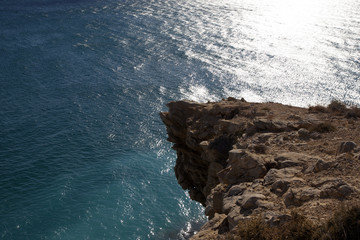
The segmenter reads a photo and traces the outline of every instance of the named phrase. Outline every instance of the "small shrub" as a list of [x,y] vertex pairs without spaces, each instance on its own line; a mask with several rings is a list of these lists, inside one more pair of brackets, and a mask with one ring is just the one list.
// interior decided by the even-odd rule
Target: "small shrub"
[[324,113],[328,112],[328,109],[326,107],[318,105],[314,106],[310,106],[308,110],[310,113],[317,113],[321,112],[319,113]]
[[336,127],[329,122],[327,121],[317,124],[304,123],[299,125],[299,129],[302,128],[304,128],[311,132],[326,133],[336,131]]
[[327,108],[331,111],[336,113],[343,114],[345,111],[346,113],[346,105],[338,100],[333,100],[328,106]]
[[316,225],[306,218],[306,217],[295,212],[292,213],[292,219],[278,226],[271,227],[262,220],[260,216],[254,217],[248,221],[239,223],[236,232],[230,232],[224,235],[226,240],[303,240],[360,240],[360,205],[349,208],[342,207],[339,211],[335,212],[332,218],[326,223],[320,226]]
[[319,239],[326,240],[338,239],[351,240],[360,240],[360,206],[354,206],[350,208],[344,207],[334,214],[334,215],[328,222],[320,235]]
[[309,131],[312,132],[325,133],[332,132],[336,130],[336,127],[334,126],[329,122],[323,122],[318,124],[312,125],[311,124],[308,128]]
[[238,233],[226,239],[241,240],[278,240],[289,239],[293,240],[312,239],[315,233],[316,227],[314,224],[305,217],[293,211],[291,220],[281,225],[277,226],[270,226],[262,221],[261,217],[256,217],[246,222],[238,224]]
[[254,146],[254,151],[259,154],[265,154],[267,150],[267,146],[262,144],[259,144]]
[[360,108],[356,107],[353,107],[349,109],[346,115],[346,118],[353,118],[355,119],[360,118]]

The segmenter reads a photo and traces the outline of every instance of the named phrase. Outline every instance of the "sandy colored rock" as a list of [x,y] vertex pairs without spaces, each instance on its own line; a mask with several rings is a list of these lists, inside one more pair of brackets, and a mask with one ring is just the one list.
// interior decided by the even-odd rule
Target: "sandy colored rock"
[[326,221],[340,206],[360,201],[360,133],[360,119],[350,119],[330,111],[317,111],[274,103],[252,103],[232,98],[218,102],[200,103],[188,101],[172,102],[168,104],[169,111],[160,114],[168,132],[168,138],[177,154],[176,164],[174,168],[176,178],[183,189],[187,190],[192,199],[201,203],[205,208],[205,214],[209,217],[209,221],[203,227],[192,239],[224,239],[224,233],[236,231],[237,225],[256,216],[262,216],[263,220],[271,225],[276,225],[289,220],[291,211],[296,210],[315,222]]

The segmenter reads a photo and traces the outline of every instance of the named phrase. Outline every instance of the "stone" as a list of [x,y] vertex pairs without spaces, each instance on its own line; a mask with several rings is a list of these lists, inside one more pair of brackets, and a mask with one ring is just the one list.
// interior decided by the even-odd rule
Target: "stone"
[[299,139],[304,140],[309,140],[310,136],[310,132],[306,129],[304,128],[300,128],[298,131],[298,133]]
[[276,134],[272,133],[261,133],[263,134],[259,134],[256,139],[255,142],[261,144],[261,143],[265,143],[271,138],[276,136]]
[[203,225],[199,233],[191,237],[192,240],[214,239],[215,239],[219,232],[218,232],[220,228],[221,228],[223,224],[225,219],[227,219],[227,216],[224,214],[215,214],[215,216],[213,218]]
[[280,179],[284,180],[285,179],[293,178],[296,174],[301,172],[301,169],[299,168],[293,167],[293,168],[275,169],[270,169],[267,173],[264,178],[264,183],[265,187],[267,185],[273,184],[276,180]]
[[264,200],[266,197],[264,195],[257,193],[246,193],[248,194],[244,194],[240,204],[241,208],[247,210],[257,208],[259,204],[259,200]]
[[302,166],[308,161],[310,157],[308,155],[300,153],[292,152],[286,152],[280,154],[275,157],[275,160],[278,164],[279,168],[285,168],[298,166]]
[[337,154],[345,153],[353,151],[356,146],[356,144],[355,143],[351,141],[346,141],[348,142],[341,142],[341,143],[337,152]]
[[240,221],[245,221],[251,218],[249,217],[251,216],[246,216],[242,214],[241,213],[240,206],[237,206],[231,210],[227,216],[228,221],[229,225],[229,229],[233,229]]
[[[355,144],[360,139],[359,121],[345,119],[343,116],[323,112],[309,113],[308,109],[293,107],[275,103],[246,103],[231,98],[220,102],[197,103],[189,101],[171,102],[167,113],[161,113],[161,118],[165,124],[168,135],[168,140],[174,143],[173,148],[177,154],[176,164],[174,168],[176,177],[181,187],[188,191],[191,198],[201,203],[205,208],[205,214],[209,217],[209,221],[193,239],[224,239],[229,236],[222,234],[229,232],[230,239],[236,231],[239,223],[260,216],[271,226],[277,226],[289,220],[291,210],[297,211],[316,223],[327,220],[342,204],[351,204],[359,200],[360,188],[358,177],[360,166],[360,147]],[[322,122],[328,122],[336,127],[334,132],[328,133],[309,132],[305,127],[317,126]]]
[[238,203],[240,201],[243,199],[243,196],[234,196],[232,197],[224,197],[223,202],[223,208],[222,206],[223,213],[227,214],[234,208],[239,206]]
[[329,169],[331,167],[332,163],[326,162],[324,160],[320,159],[314,164],[313,168],[313,172],[317,173],[318,172]]
[[251,181],[258,178],[262,178],[266,172],[265,161],[260,157],[247,151],[242,150],[238,149],[234,149],[229,152],[228,167],[218,173],[218,176],[221,182],[227,184],[234,184],[242,182]]
[[354,192],[354,188],[349,185],[344,181],[342,179],[336,178],[338,179],[323,179],[316,183],[316,186],[320,188],[321,192],[320,193],[320,197],[323,198],[331,198],[342,199]]
[[288,180],[284,179],[277,179],[271,186],[271,191],[276,194],[276,195],[281,196],[287,191],[290,185],[290,182]]
[[295,206],[300,206],[304,204],[306,202],[311,200],[315,198],[318,198],[320,194],[320,190],[319,190],[315,188],[308,187],[304,187],[304,188],[295,189],[291,188],[288,190],[284,197],[284,202],[286,206],[286,207]]
[[246,184],[242,183],[241,184],[235,185],[232,186],[227,192],[225,196],[228,197],[240,195],[244,192],[247,188]]

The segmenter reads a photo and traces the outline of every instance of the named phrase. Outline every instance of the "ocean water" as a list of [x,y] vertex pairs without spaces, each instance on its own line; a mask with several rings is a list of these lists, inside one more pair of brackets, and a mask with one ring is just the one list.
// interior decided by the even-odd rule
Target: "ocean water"
[[313,1],[277,0],[262,1],[256,0],[196,0],[192,1],[176,0],[0,0],[0,239],[185,239],[205,221],[202,207],[189,199],[188,195],[178,186],[173,171],[176,156],[166,138],[166,132],[158,113],[165,110],[167,102],[186,98],[197,101],[212,101],[231,96],[259,102],[271,101],[300,106],[315,104],[327,104],[334,98],[350,104],[360,105],[360,2],[356,0]]

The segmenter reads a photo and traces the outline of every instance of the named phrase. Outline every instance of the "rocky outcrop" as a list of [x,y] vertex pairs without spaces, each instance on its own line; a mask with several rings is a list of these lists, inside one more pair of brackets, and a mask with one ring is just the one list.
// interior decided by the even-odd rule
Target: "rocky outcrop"
[[360,121],[351,119],[327,111],[316,112],[303,108],[293,107],[275,103],[249,103],[241,100],[229,99],[213,103],[199,103],[188,101],[172,102],[168,104],[169,111],[161,113],[161,118],[167,127],[168,140],[174,143],[173,147],[177,153],[175,172],[176,178],[183,189],[188,190],[191,198],[205,206],[205,214],[209,217],[209,221],[193,239],[220,239],[223,234],[236,228],[238,224],[260,214],[272,226],[291,219],[291,211],[295,209],[314,221],[324,221],[340,204],[358,202],[360,185],[360,162],[359,155],[360,149],[357,145],[360,141]]

